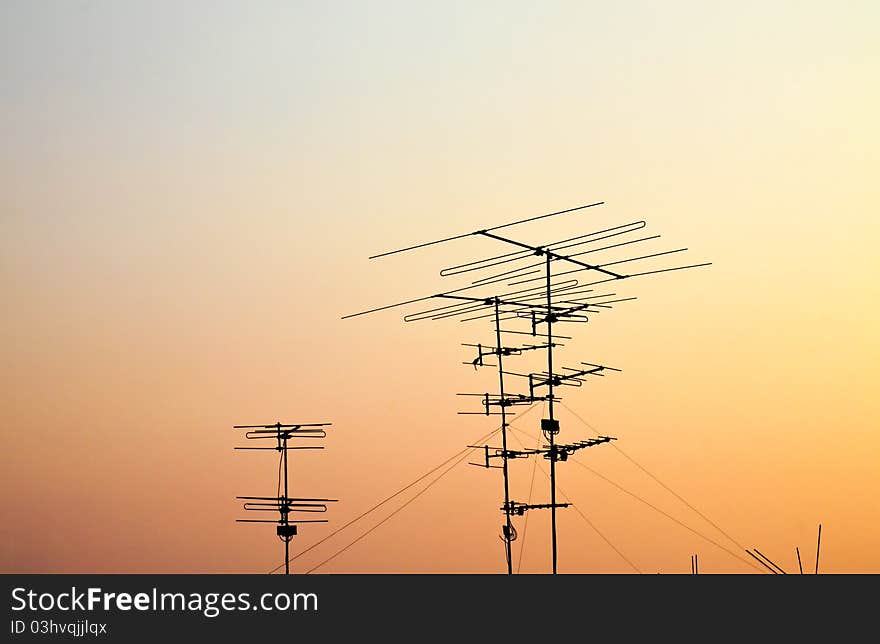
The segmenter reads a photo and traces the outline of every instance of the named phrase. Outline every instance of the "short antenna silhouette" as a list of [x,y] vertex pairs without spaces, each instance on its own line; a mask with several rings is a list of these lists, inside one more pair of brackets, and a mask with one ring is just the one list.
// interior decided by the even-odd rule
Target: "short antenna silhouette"
[[278,513],[278,517],[271,519],[236,519],[239,523],[267,523],[276,524],[276,535],[284,544],[284,558],[285,574],[290,574],[290,561],[289,550],[290,542],[297,533],[299,524],[310,523],[326,523],[327,519],[298,519],[292,520],[290,515],[296,513],[322,513],[327,511],[327,504],[337,502],[336,499],[321,498],[289,497],[288,451],[295,450],[324,449],[319,445],[288,445],[289,441],[303,439],[320,440],[326,437],[326,428],[332,423],[312,423],[284,424],[277,422],[269,425],[237,425],[232,428],[249,430],[244,435],[246,440],[275,441],[273,446],[235,447],[236,450],[272,450],[280,453],[278,487],[276,496],[239,496],[235,498],[243,502],[244,511]]

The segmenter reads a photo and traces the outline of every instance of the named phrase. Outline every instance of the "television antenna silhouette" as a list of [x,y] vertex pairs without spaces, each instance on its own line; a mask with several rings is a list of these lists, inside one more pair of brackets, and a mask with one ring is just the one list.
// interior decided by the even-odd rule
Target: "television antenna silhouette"
[[326,523],[327,519],[290,519],[291,514],[300,513],[323,513],[327,511],[327,504],[337,502],[336,499],[321,498],[289,497],[288,452],[292,450],[302,450],[325,449],[319,445],[289,445],[289,441],[301,439],[321,440],[326,437],[326,428],[332,423],[309,423],[287,424],[276,422],[275,424],[259,425],[236,425],[233,429],[247,429],[244,435],[246,440],[275,440],[275,446],[243,447],[235,447],[236,450],[271,450],[280,452],[278,489],[276,496],[239,496],[235,499],[242,501],[244,510],[255,512],[278,512],[278,519],[235,519],[239,523],[267,523],[276,524],[276,535],[284,544],[284,558],[285,574],[290,575],[290,561],[289,550],[290,542],[297,533],[299,524],[310,523]]
[[[345,315],[346,319],[433,300],[453,302],[403,315],[405,321],[456,319],[462,322],[488,319],[494,322],[494,345],[464,344],[476,350],[476,356],[469,364],[476,367],[497,367],[499,389],[497,393],[464,393],[458,395],[479,397],[483,410],[478,412],[458,412],[501,416],[501,448],[484,447],[484,468],[499,467],[503,470],[505,523],[502,527],[508,574],[512,574],[511,542],[517,538],[511,519],[533,509],[549,509],[551,514],[551,547],[552,573],[557,574],[557,509],[570,506],[556,501],[556,464],[578,450],[613,441],[615,437],[605,436],[564,444],[557,443],[560,426],[553,405],[561,399],[555,391],[564,386],[580,387],[593,377],[600,377],[620,369],[582,361],[576,367],[554,367],[554,349],[561,346],[557,340],[572,338],[554,333],[554,326],[563,323],[588,323],[590,316],[613,308],[614,304],[630,301],[636,297],[621,297],[614,293],[597,293],[593,286],[643,276],[709,266],[707,262],[625,273],[618,267],[624,264],[685,252],[687,247],[592,263],[583,257],[658,239],[659,235],[644,236],[639,233],[647,224],[642,220],[536,245],[498,234],[499,230],[600,206],[605,202],[596,202],[372,255],[369,259],[377,259],[470,237],[480,237],[513,246],[516,250],[444,268],[440,272],[441,278],[470,274],[481,275],[466,286]],[[550,460],[550,502],[531,504],[510,499],[508,460],[540,456]],[[549,418],[541,418],[541,432],[547,444],[532,449],[510,450],[507,441],[508,418],[515,414],[509,408],[546,400]],[[505,371],[503,358],[541,350],[546,351],[547,370],[525,373]],[[504,377],[520,377],[528,380],[528,393],[510,394]],[[540,340],[540,344],[513,345],[502,340],[512,334],[527,335]],[[600,276],[597,280],[581,283],[574,275],[583,273]],[[509,329],[502,322],[527,323],[526,330]],[[553,272],[556,263],[566,266],[567,270]],[[483,359],[491,355],[497,362],[493,365]],[[491,464],[496,457],[502,460],[500,467]],[[614,238],[612,242],[595,245]]]

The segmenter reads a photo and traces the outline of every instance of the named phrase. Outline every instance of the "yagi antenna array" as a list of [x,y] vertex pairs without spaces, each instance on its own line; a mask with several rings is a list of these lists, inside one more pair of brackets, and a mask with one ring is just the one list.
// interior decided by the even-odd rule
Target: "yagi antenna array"
[[[475,368],[494,367],[498,375],[498,391],[457,394],[479,402],[480,409],[458,413],[501,416],[501,447],[482,446],[484,457],[481,467],[503,469],[504,499],[501,509],[506,519],[502,529],[508,574],[512,573],[511,545],[518,535],[511,519],[533,509],[549,509],[551,513],[552,573],[557,573],[556,510],[571,505],[556,501],[556,463],[565,461],[576,451],[610,442],[617,438],[604,436],[568,443],[558,443],[560,427],[553,404],[561,400],[556,391],[560,386],[581,387],[594,378],[621,371],[610,366],[585,362],[563,367],[554,365],[554,350],[562,347],[558,340],[572,337],[558,334],[556,325],[586,324],[594,315],[614,309],[616,305],[637,299],[618,294],[616,290],[595,286],[645,276],[708,266],[710,262],[682,264],[653,268],[639,263],[680,254],[688,248],[642,252],[628,257],[618,253],[660,238],[644,232],[646,221],[640,220],[564,238],[539,245],[528,244],[495,231],[556,216],[582,211],[604,204],[596,202],[381,253],[370,257],[375,259],[470,237],[479,237],[514,248],[508,251],[440,269],[441,278],[465,275],[472,281],[465,286],[345,315],[345,319],[435,300],[436,305],[405,313],[404,322],[453,319],[465,322],[488,319],[493,323],[494,343],[467,343],[474,357],[465,363]],[[533,504],[510,500],[508,460],[541,456],[550,461],[550,502]],[[540,429],[546,443],[533,449],[511,450],[508,446],[508,418],[513,415],[512,407],[546,402],[548,418],[541,418]],[[546,352],[546,369],[524,372],[505,370],[505,359]],[[530,336],[529,342],[504,342],[510,334]],[[506,378],[516,378],[521,390],[513,394]],[[501,459],[501,465],[493,465],[495,459]]]
[[327,519],[292,519],[291,515],[298,513],[325,513],[328,508],[327,503],[337,503],[336,499],[320,498],[290,497],[288,487],[288,450],[324,449],[319,445],[290,445],[288,441],[303,439],[322,439],[326,437],[325,427],[330,427],[331,423],[314,423],[284,424],[278,422],[267,425],[237,425],[232,428],[249,430],[244,433],[245,439],[272,441],[274,445],[247,447],[235,447],[236,450],[272,450],[280,453],[278,492],[277,496],[239,496],[235,498],[243,503],[244,511],[277,513],[277,518],[269,519],[236,519],[239,523],[265,523],[276,524],[276,535],[284,542],[285,574],[290,574],[289,565],[290,560],[289,551],[289,543],[297,533],[297,525],[305,523],[326,523]]

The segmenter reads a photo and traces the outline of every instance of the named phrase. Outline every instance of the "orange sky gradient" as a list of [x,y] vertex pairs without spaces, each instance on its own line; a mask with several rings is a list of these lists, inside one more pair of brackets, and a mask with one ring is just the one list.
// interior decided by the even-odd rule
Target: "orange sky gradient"
[[[490,418],[456,415],[463,403],[454,393],[494,387],[497,375],[460,364],[474,356],[460,342],[492,342],[490,325],[455,321],[404,323],[398,310],[342,321],[346,314],[463,285],[437,275],[442,267],[508,249],[473,238],[377,261],[366,257],[385,250],[601,200],[606,205],[508,231],[533,244],[643,219],[654,251],[688,246],[681,263],[713,262],[706,268],[624,281],[614,291],[638,298],[577,326],[558,359],[608,364],[624,371],[563,393],[565,404],[746,548],[757,548],[793,573],[796,546],[812,572],[818,523],[822,523],[822,572],[880,573],[880,292],[878,288],[880,104],[876,3],[745,2],[726,8],[694,2],[558,3],[537,7],[500,3],[244,4],[100,3],[49,5],[7,1],[0,10],[2,102],[0,273],[5,313],[0,321],[2,444],[0,451],[0,572],[267,572],[281,563],[282,546],[269,526],[244,525],[236,495],[272,495],[277,463],[274,453],[238,452],[234,424],[332,421],[324,451],[292,453],[293,495],[339,498],[322,523],[303,527],[291,546],[296,554],[494,428]],[[607,444],[578,452],[584,464],[730,551],[734,556],[572,462],[559,465],[559,486],[622,557],[572,507],[559,512],[559,571],[575,573],[689,573],[692,553],[705,573],[759,573],[750,557],[615,450]],[[500,472],[461,465],[392,519],[314,573],[504,572]],[[548,515],[534,511],[513,550],[524,574],[550,570]],[[398,501],[297,559],[293,572],[313,569],[399,506]],[[532,460],[512,463],[514,499],[528,497]],[[596,435],[562,406],[562,441]],[[534,438],[541,409],[513,424]],[[537,470],[533,501],[547,501],[548,480]]]

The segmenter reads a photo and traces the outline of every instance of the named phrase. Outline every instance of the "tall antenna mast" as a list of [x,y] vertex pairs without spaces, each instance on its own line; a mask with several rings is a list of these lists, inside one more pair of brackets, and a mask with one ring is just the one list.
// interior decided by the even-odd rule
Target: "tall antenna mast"
[[[534,245],[499,235],[494,231],[602,205],[597,202],[381,253],[369,258],[374,259],[474,236],[485,238],[515,247],[515,251],[445,268],[439,272],[443,278],[504,267],[502,271],[480,277],[463,287],[346,315],[345,319],[435,299],[452,300],[456,303],[407,314],[403,321],[458,319],[463,322],[482,319],[493,319],[495,346],[465,345],[478,348],[473,366],[497,366],[499,387],[498,394],[459,394],[481,397],[484,412],[458,412],[502,416],[502,445],[500,449],[485,446],[485,467],[492,467],[491,458],[502,458],[505,521],[503,536],[508,574],[512,573],[511,543],[517,536],[510,517],[521,516],[529,509],[550,509],[552,573],[557,573],[557,509],[571,504],[556,501],[556,464],[577,450],[617,439],[606,436],[561,445],[557,440],[561,428],[553,405],[560,399],[555,390],[562,386],[582,386],[590,376],[604,376],[606,371],[621,371],[607,366],[584,362],[575,367],[558,367],[554,360],[554,348],[561,346],[554,340],[571,338],[554,333],[554,325],[561,323],[587,323],[590,315],[611,309],[613,304],[637,298],[614,298],[617,293],[596,293],[590,286],[641,276],[707,266],[708,262],[627,273],[619,272],[615,266],[686,251],[682,248],[597,263],[587,263],[582,257],[656,239],[659,235],[636,237],[635,233],[645,227],[645,221],[637,221],[544,244]],[[539,455],[550,460],[550,502],[533,504],[514,501],[510,497],[508,460]],[[541,419],[540,429],[547,445],[533,449],[510,450],[507,441],[508,417],[514,414],[506,408],[520,404],[532,404],[546,400],[549,417]],[[547,350],[546,371],[523,373],[505,371],[503,358],[538,349]],[[502,340],[502,334],[510,333],[542,337],[541,345],[508,346]],[[528,378],[529,394],[511,394],[505,383],[505,375]],[[530,331],[503,328],[506,321],[530,322]],[[582,284],[571,275],[583,273],[598,275],[601,279]],[[495,355],[498,364],[488,365],[482,359],[488,355]],[[554,274],[553,268],[558,262],[569,269]],[[611,243],[599,245],[601,241],[618,237]],[[492,307],[491,313],[480,313],[485,307]],[[492,406],[500,407],[500,412],[489,411]],[[546,386],[546,394],[535,393]]]
[[[475,368],[479,366],[494,366],[483,362],[483,356],[495,355],[498,361],[499,395],[471,393],[458,394],[462,396],[476,396],[482,398],[484,412],[458,412],[462,414],[492,413],[489,408],[496,406],[500,407],[502,438],[502,446],[500,450],[484,445],[485,463],[471,463],[488,468],[495,467],[491,463],[492,458],[501,458],[504,484],[504,504],[501,508],[505,515],[505,524],[502,529],[508,574],[512,574],[511,542],[517,538],[517,533],[511,522],[511,515],[522,516],[528,509],[550,509],[554,516],[557,507],[569,507],[569,503],[557,503],[555,499],[555,471],[551,469],[551,502],[547,504],[535,504],[521,503],[510,500],[508,459],[542,455],[550,460],[552,468],[557,460],[566,460],[569,454],[579,449],[615,440],[610,437],[602,437],[569,445],[560,446],[555,444],[555,435],[559,425],[542,421],[545,437],[551,444],[539,449],[510,450],[507,443],[508,417],[514,414],[506,409],[513,406],[553,400],[552,388],[547,395],[536,395],[535,390],[542,386],[552,387],[553,383],[580,386],[583,376],[601,371],[606,368],[594,364],[588,369],[553,377],[547,377],[549,371],[538,374],[524,374],[504,370],[503,356],[517,356],[529,351],[546,349],[549,353],[557,343],[549,342],[540,345],[504,346],[501,333],[517,333],[502,328],[500,314],[502,301],[496,297],[490,299],[494,312],[494,326],[496,346],[488,346],[469,344],[463,345],[477,348],[477,356],[471,363]],[[505,376],[518,376],[527,377],[529,381],[529,394],[509,394],[505,386]]]
[[290,574],[290,561],[289,548],[290,542],[297,533],[297,524],[308,523],[326,523],[327,519],[291,520],[290,515],[299,512],[304,513],[327,512],[327,503],[337,502],[337,499],[317,498],[289,497],[288,450],[323,449],[323,446],[305,445],[292,446],[287,443],[292,439],[322,439],[326,437],[326,432],[323,428],[332,425],[328,423],[317,423],[283,424],[278,422],[270,425],[237,425],[233,429],[248,429],[244,436],[249,440],[275,440],[275,446],[256,447],[235,447],[236,450],[272,450],[280,453],[278,492],[276,497],[262,496],[239,496],[235,498],[242,501],[244,510],[260,512],[278,512],[278,519],[237,519],[236,522],[255,523],[276,523],[276,535],[284,544],[284,558],[285,574]]

